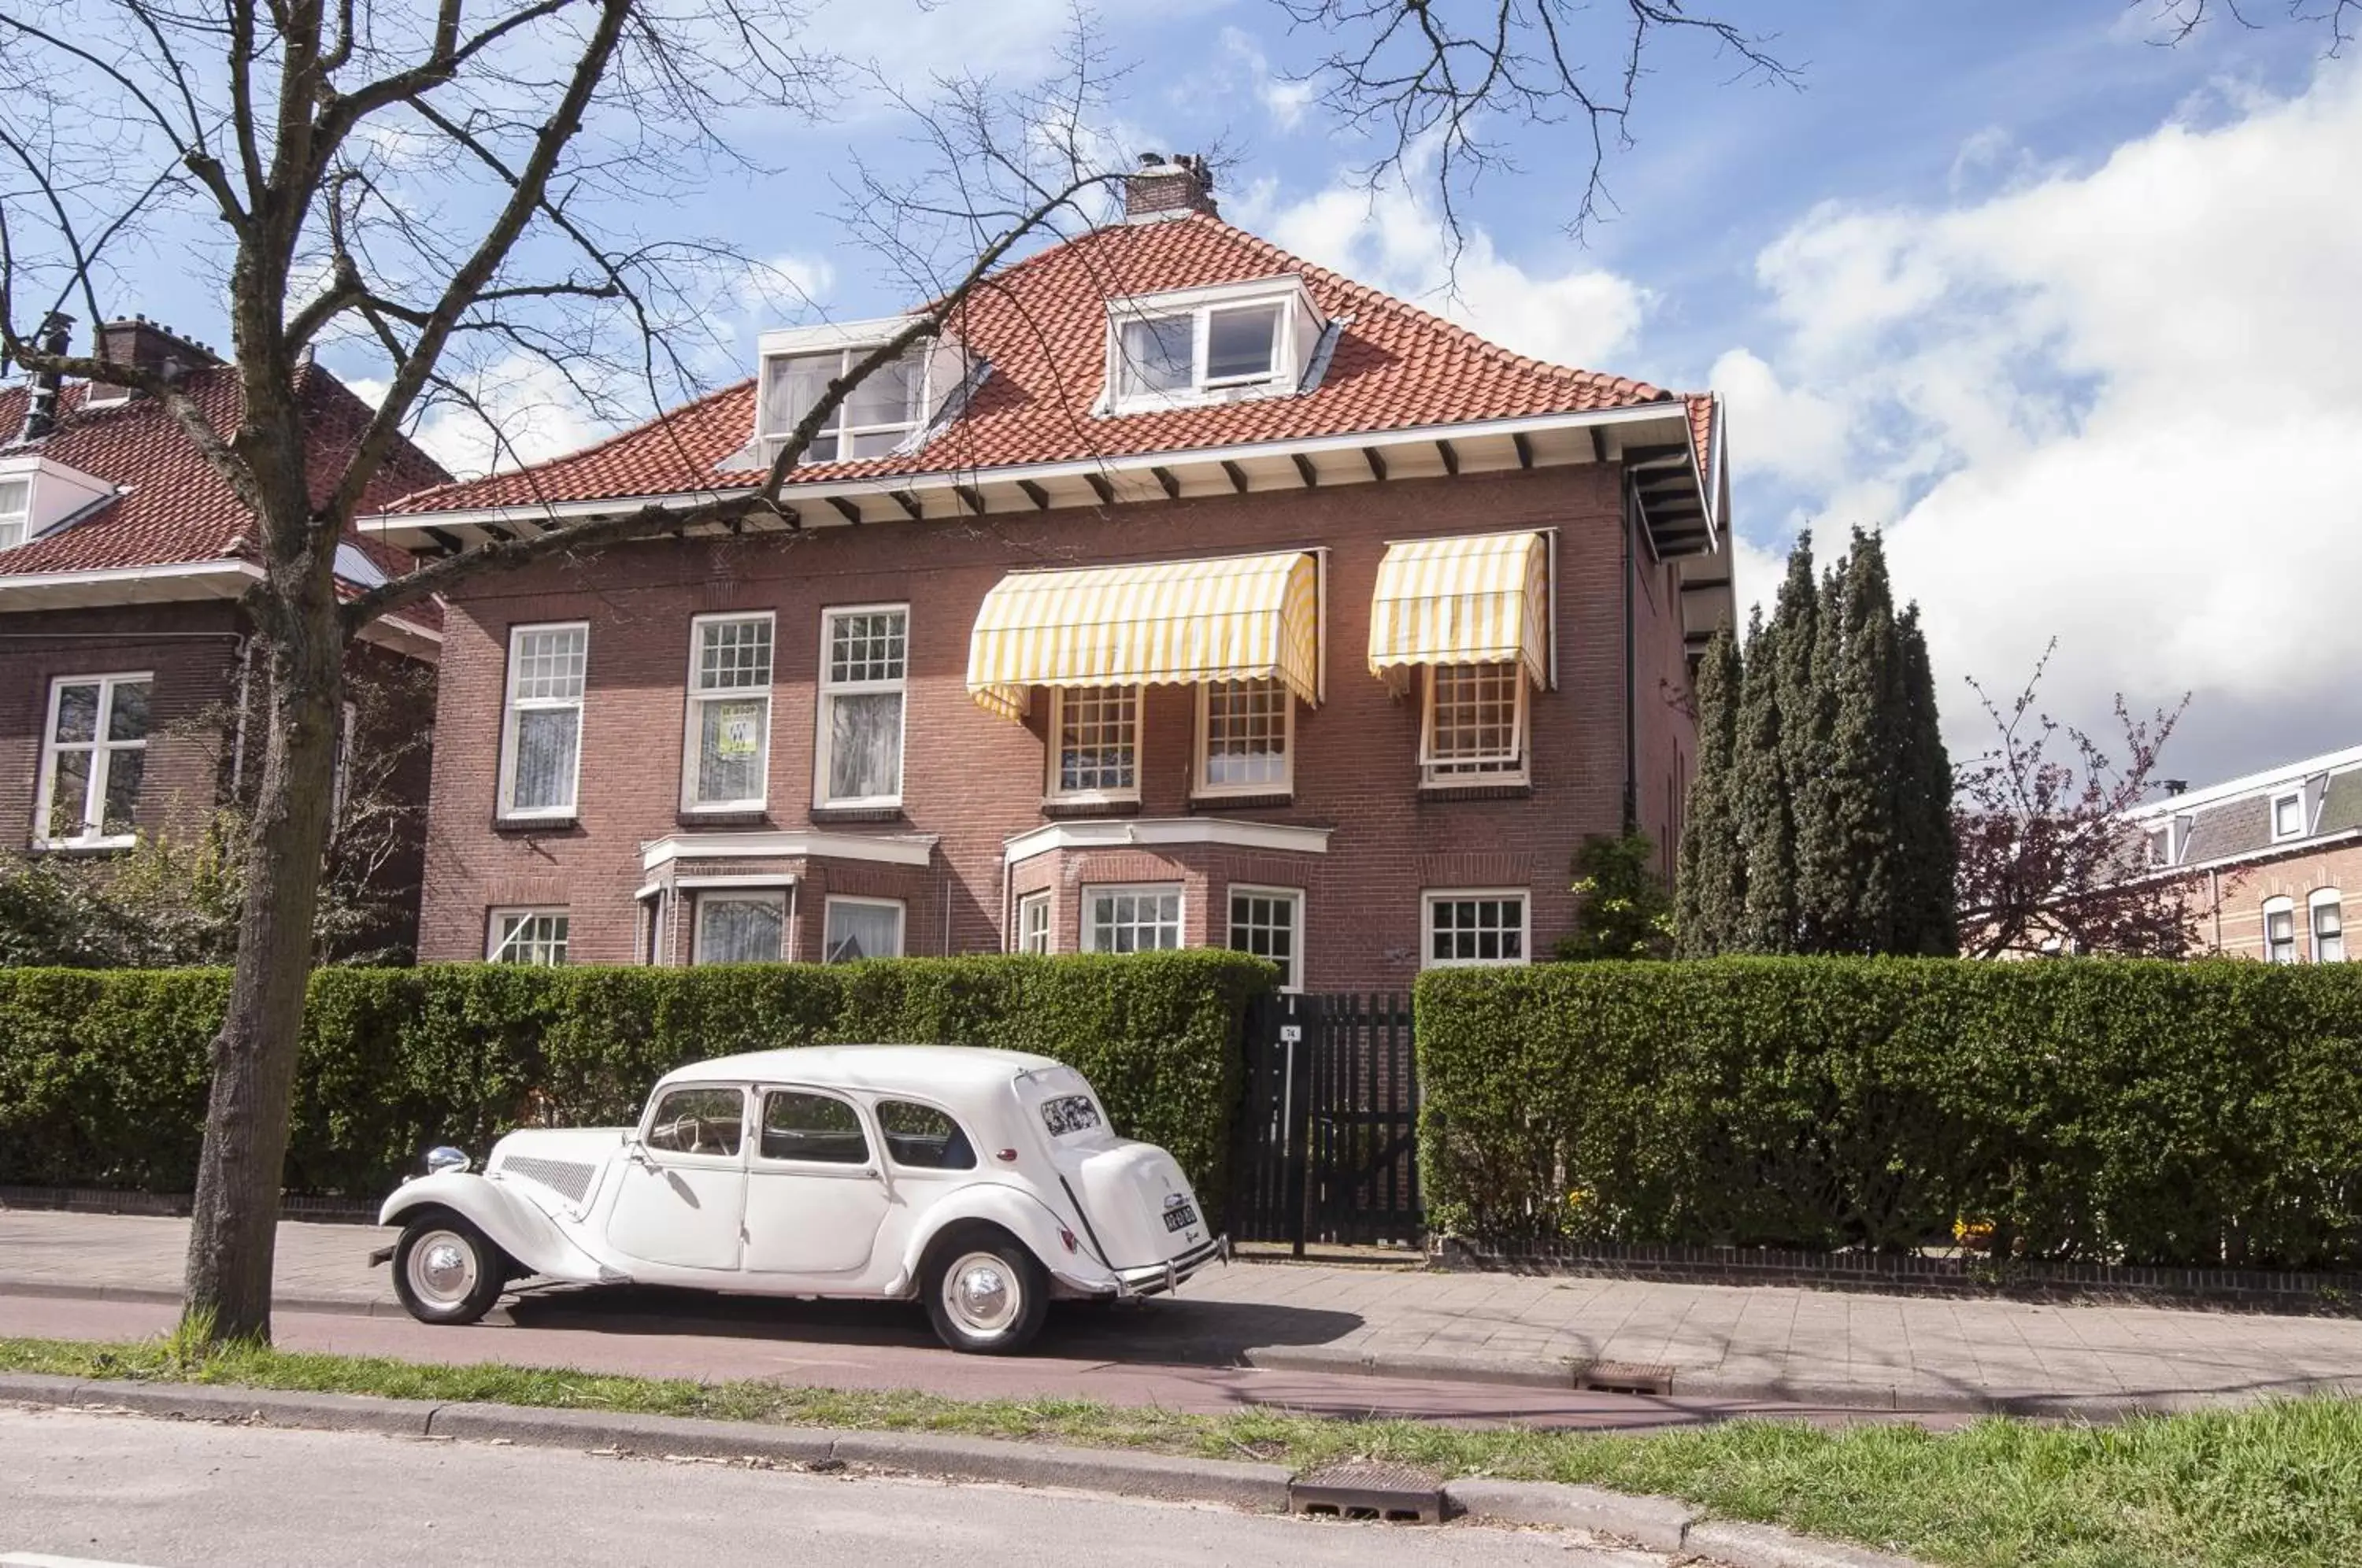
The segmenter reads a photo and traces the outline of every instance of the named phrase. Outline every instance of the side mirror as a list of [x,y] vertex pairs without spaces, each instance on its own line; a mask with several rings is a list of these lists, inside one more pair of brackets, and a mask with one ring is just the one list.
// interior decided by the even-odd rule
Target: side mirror
[[429,1176],[455,1172],[464,1172],[470,1168],[471,1159],[465,1152],[458,1148],[447,1145],[433,1148],[425,1154],[425,1163]]

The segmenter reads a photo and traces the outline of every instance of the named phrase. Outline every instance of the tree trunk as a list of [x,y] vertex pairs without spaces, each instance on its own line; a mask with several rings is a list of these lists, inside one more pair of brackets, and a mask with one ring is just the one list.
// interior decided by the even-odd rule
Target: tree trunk
[[269,654],[268,730],[264,763],[246,864],[246,886],[230,997],[223,1028],[212,1045],[213,1078],[193,1213],[184,1286],[184,1322],[209,1322],[215,1339],[269,1339],[276,1222],[313,942],[318,874],[327,833],[341,696],[343,644],[332,580],[323,565],[274,574],[273,589],[292,588],[292,596],[273,592],[261,612]]

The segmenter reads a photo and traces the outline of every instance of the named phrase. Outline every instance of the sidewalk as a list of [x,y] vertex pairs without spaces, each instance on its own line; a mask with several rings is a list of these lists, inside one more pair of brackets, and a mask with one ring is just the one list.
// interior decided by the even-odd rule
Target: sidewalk
[[[1858,1409],[2073,1411],[2100,1417],[2332,1389],[2362,1395],[2362,1321],[2109,1306],[2060,1306],[1589,1279],[1452,1274],[1392,1268],[1241,1262],[1200,1275],[1176,1297],[1152,1301],[1147,1319],[1121,1320],[1093,1335],[1098,1353],[1119,1361],[1198,1361],[1300,1372],[1334,1372],[1570,1387],[1587,1371],[1599,1386],[1649,1386],[1673,1396],[1794,1401]],[[163,1218],[0,1211],[0,1293],[151,1301],[178,1299],[186,1221]],[[400,1316],[386,1269],[369,1267],[366,1255],[392,1236],[371,1227],[287,1223],[281,1228],[277,1285],[281,1309]]]

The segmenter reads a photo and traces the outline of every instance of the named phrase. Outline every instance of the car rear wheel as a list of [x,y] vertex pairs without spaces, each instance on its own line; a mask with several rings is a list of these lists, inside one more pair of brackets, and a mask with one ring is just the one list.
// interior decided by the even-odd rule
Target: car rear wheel
[[454,1214],[438,1213],[414,1220],[404,1230],[392,1259],[395,1290],[404,1308],[417,1320],[433,1324],[458,1325],[478,1322],[493,1306],[507,1284],[508,1260],[477,1227]]
[[1007,1354],[1023,1350],[1037,1335],[1047,1310],[1048,1275],[1028,1248],[1003,1231],[970,1231],[938,1245],[925,1277],[924,1293],[930,1318],[940,1339],[950,1348],[966,1353]]

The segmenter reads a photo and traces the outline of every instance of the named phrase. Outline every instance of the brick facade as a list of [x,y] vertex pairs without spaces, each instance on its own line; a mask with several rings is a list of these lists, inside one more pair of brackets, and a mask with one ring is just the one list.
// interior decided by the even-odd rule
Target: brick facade
[[[2350,931],[2362,911],[2362,842],[2349,838],[2345,843],[2296,847],[2282,856],[2229,867],[2195,878],[2189,905],[2193,933],[2201,950],[2257,958],[2266,957],[2264,909],[2268,900],[2290,899],[2298,961],[2311,961],[2314,951],[2313,895],[2329,889],[2337,892],[2341,931]],[[2362,959],[2362,930],[2344,938],[2348,961]]]
[[[808,529],[800,535],[666,540],[471,580],[448,607],[440,673],[421,957],[481,957],[491,909],[524,905],[567,909],[574,962],[646,961],[649,898],[679,915],[659,939],[659,958],[685,958],[690,898],[668,891],[680,879],[793,878],[788,955],[817,957],[821,913],[831,892],[903,900],[908,954],[998,951],[1018,895],[1052,888],[1054,948],[1076,947],[1081,889],[1110,881],[1180,882],[1189,944],[1225,942],[1231,884],[1303,889],[1307,986],[1325,989],[1405,988],[1419,969],[1421,889],[1510,887],[1529,890],[1532,951],[1545,954],[1572,921],[1568,859],[1582,836],[1619,828],[1626,788],[1626,573],[1629,565],[1636,815],[1670,855],[1693,751],[1677,587],[1624,519],[1620,467],[1596,463],[1496,475],[1186,500],[1160,505]],[[1046,701],[1020,724],[977,707],[964,687],[969,631],[986,592],[1010,569],[1326,547],[1325,705],[1297,711],[1293,797],[1223,805],[1190,800],[1196,693],[1184,686],[1147,690],[1139,824],[1213,819],[1329,830],[1325,854],[1220,842],[1058,848],[1005,866],[1004,842],[1054,820],[1043,804]],[[1531,695],[1529,787],[1443,797],[1418,790],[1419,688],[1397,696],[1365,668],[1370,595],[1388,540],[1532,527],[1557,529],[1557,690]],[[816,674],[824,607],[887,602],[911,605],[901,811],[848,820],[812,809]],[[690,624],[697,614],[758,609],[777,613],[767,811],[725,829],[679,820]],[[590,624],[578,813],[571,823],[518,827],[495,823],[508,635],[512,626],[562,620]],[[923,867],[848,859],[829,853],[647,865],[643,845],[673,835],[728,833],[933,836]]]

